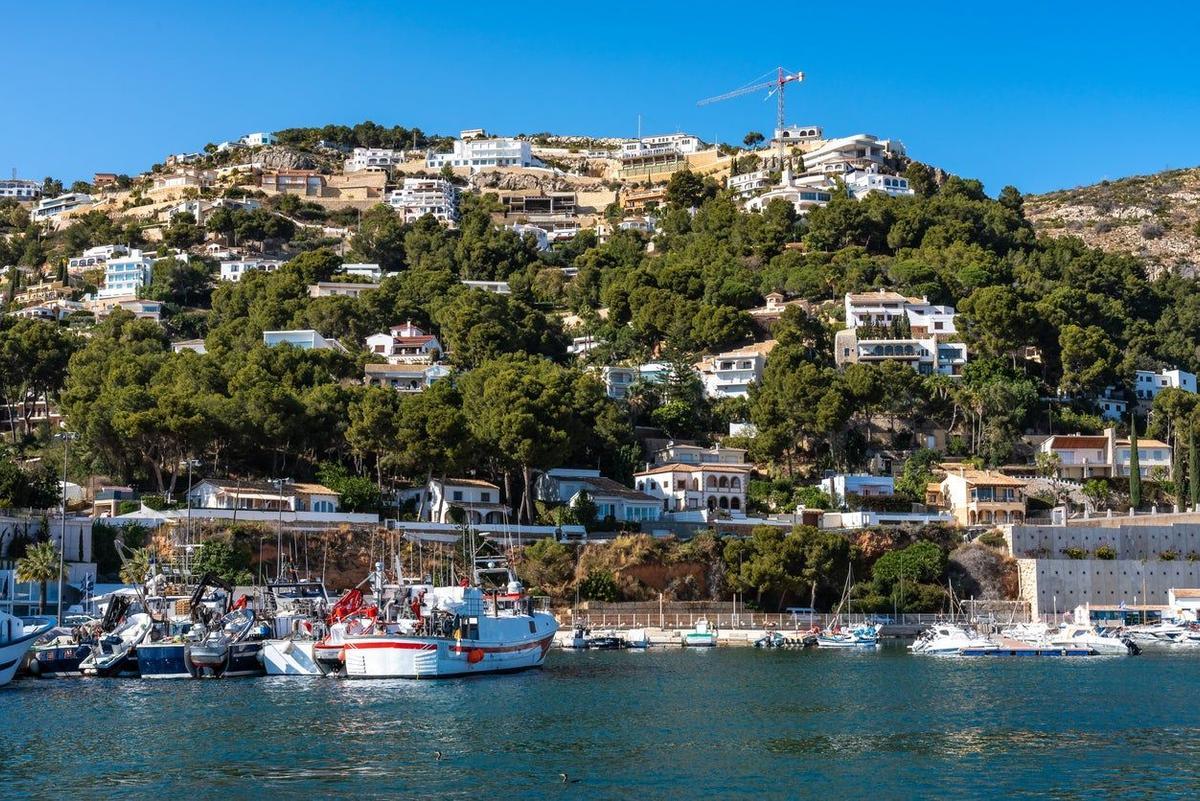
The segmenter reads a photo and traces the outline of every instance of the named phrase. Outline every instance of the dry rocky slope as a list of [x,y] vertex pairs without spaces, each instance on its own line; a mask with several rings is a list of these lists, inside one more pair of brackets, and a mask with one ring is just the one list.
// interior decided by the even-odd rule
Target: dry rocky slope
[[1088,244],[1107,251],[1131,253],[1144,259],[1152,276],[1169,270],[1193,277],[1200,275],[1200,173],[1200,166],[1102,182],[1093,185],[1025,197],[1026,215],[1042,234],[1078,236]]

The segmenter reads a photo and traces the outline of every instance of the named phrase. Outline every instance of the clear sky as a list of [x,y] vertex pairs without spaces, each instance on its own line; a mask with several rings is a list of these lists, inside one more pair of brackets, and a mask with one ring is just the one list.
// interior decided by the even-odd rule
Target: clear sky
[[758,94],[699,108],[696,101],[743,85],[778,65],[806,72],[806,82],[788,92],[788,122],[819,125],[831,136],[865,132],[902,140],[912,157],[985,182],[992,195],[1009,182],[1031,193],[1198,163],[1196,137],[1200,127],[1200,3],[1110,4],[1104,2],[912,3],[657,3],[507,3],[313,2],[309,0],[186,3],[78,2],[0,2],[8,54],[0,92],[0,170],[28,177],[89,178],[94,171],[138,172],[172,152],[189,151],[252,131],[371,120],[445,134],[476,126],[500,133],[541,132],[633,136],[641,113],[644,133],[687,132],[738,143],[749,129],[770,133],[775,105]]

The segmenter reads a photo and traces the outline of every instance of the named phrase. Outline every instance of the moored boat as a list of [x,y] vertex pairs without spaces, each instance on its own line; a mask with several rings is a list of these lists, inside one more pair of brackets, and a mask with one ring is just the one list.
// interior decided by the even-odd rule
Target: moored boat
[[90,653],[93,646],[93,641],[79,630],[62,627],[55,627],[38,639],[29,652],[26,671],[33,677],[49,678],[80,675],[80,666]]
[[9,684],[27,653],[33,646],[36,640],[48,633],[55,625],[54,619],[45,617],[19,618],[0,611],[0,687]]
[[684,633],[681,639],[683,647],[715,647],[717,644],[718,636],[717,632],[712,629],[709,622],[706,618],[702,618],[695,622],[694,630]]
[[129,616],[110,633],[104,634],[99,638],[89,654],[80,664],[80,671],[83,675],[107,677],[120,676],[139,676],[139,670],[136,649],[149,633],[154,623],[149,614],[137,613]]
[[876,626],[864,623],[847,630],[843,630],[836,624],[831,628],[821,632],[817,637],[817,647],[822,648],[876,648],[879,644],[879,632]]
[[219,620],[212,630],[205,632],[203,637],[185,646],[185,660],[188,671],[193,678],[214,677],[212,678],[262,675],[263,671],[260,656],[262,645],[258,624],[253,610],[244,607],[233,609]]
[[932,626],[920,635],[915,642],[908,646],[908,650],[914,653],[930,655],[959,655],[962,649],[967,648],[979,651],[997,647],[993,641],[963,626],[950,623],[939,623]]

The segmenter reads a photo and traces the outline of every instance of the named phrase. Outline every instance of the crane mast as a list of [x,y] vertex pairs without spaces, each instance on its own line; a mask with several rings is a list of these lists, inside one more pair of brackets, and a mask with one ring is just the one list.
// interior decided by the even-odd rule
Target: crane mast
[[[781,67],[777,67],[775,79],[756,83],[723,94],[698,101],[697,106],[703,106],[760,91],[768,91],[767,98],[775,93],[777,102],[776,132],[782,131],[785,125],[785,88],[788,83],[801,81],[805,78],[803,72],[790,72]],[[784,154],[784,146],[782,137],[777,136],[777,156],[780,168],[782,169]]]

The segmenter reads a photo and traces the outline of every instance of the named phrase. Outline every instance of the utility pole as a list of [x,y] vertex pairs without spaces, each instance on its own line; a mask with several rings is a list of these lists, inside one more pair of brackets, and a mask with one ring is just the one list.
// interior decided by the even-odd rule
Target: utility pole
[[59,565],[57,587],[57,621],[59,625],[63,625],[63,594],[64,584],[63,575],[65,571],[65,524],[67,500],[66,496],[67,484],[67,470],[69,458],[69,444],[78,434],[64,431],[54,436],[64,443],[63,466],[63,477],[61,491],[60,532],[59,553]]

